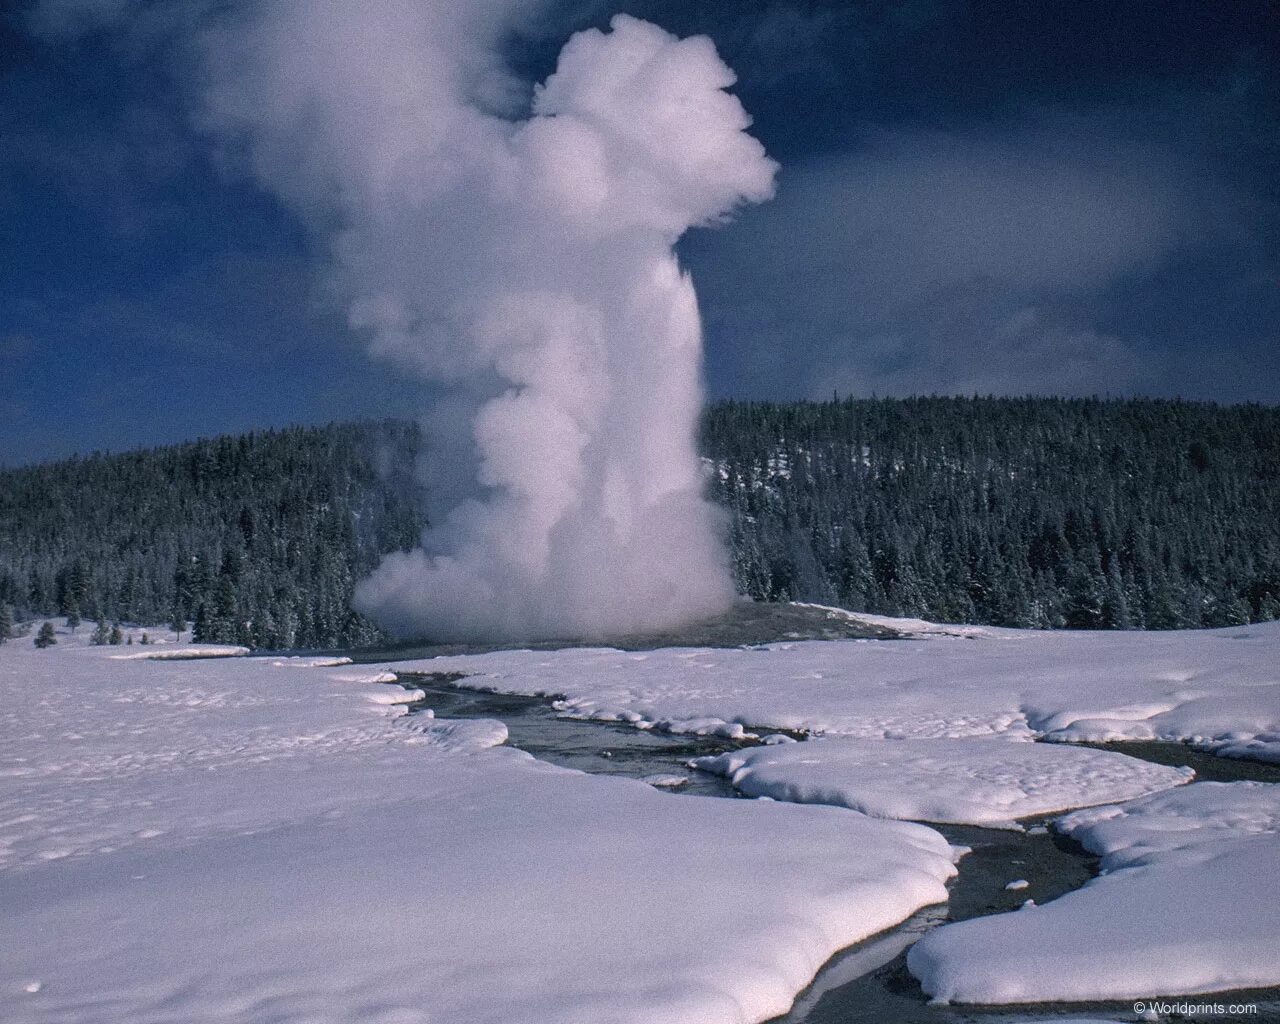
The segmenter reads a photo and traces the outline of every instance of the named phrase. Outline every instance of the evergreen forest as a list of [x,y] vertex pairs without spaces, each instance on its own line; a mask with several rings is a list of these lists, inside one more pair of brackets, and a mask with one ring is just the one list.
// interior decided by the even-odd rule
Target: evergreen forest
[[[1280,408],[1156,400],[930,398],[775,403],[723,402],[706,410],[702,442],[711,498],[724,507],[734,571],[740,591],[758,599],[812,601],[883,614],[1039,628],[1180,628],[1230,625],[1280,618]],[[412,468],[424,440],[413,423],[384,421],[260,432],[113,455],[100,454],[0,472],[0,626],[57,614],[95,622],[160,624],[194,629],[196,638],[269,649],[353,647],[386,641],[378,628],[348,608],[352,587],[386,552],[413,546],[425,521],[425,501]]]
[[348,608],[354,583],[377,564],[381,553],[414,545],[422,515],[409,480],[420,441],[414,425],[387,421],[251,433],[115,455],[97,455],[0,472],[0,606],[11,605],[15,620],[58,614],[72,619],[194,627],[195,638],[271,649],[361,646],[386,639],[373,625]]
[[1187,628],[1229,625],[1280,618],[1280,408],[1154,400],[929,398],[806,403],[724,403],[707,410],[703,448],[714,465],[713,496],[729,510],[735,574],[742,592],[765,598],[807,600],[893,615],[1032,628]]

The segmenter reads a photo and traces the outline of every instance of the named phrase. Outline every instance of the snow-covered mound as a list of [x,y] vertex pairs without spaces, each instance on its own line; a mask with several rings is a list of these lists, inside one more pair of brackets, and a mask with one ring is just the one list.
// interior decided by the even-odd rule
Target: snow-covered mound
[[877,817],[1009,827],[1018,818],[1140,797],[1190,781],[1190,769],[1166,767],[1111,752],[1041,743],[1013,743],[988,740],[870,740],[819,739],[806,742],[756,747],[698,759],[697,767],[725,776],[744,794],[807,803],[839,804]]
[[1077,811],[1056,824],[1102,858],[1102,875],[1083,888],[1040,907],[971,920],[937,929],[912,948],[907,962],[927,993],[948,1001],[988,1003],[1112,999],[1191,994],[1280,984],[1280,786],[1246,782],[1225,784],[1206,781],[1122,805]]
[[668,795],[638,781],[592,776],[550,766],[505,746],[502,723],[441,720],[382,702],[384,670],[238,657],[199,661],[119,659],[65,635],[47,652],[19,640],[0,647],[0,1007],[11,1024],[365,1022],[373,1023],[754,1022],[782,1013],[831,953],[945,897],[953,851],[934,830],[831,808]]
[[468,684],[514,693],[561,695],[566,713],[679,731],[709,731],[715,723],[799,730],[864,739],[999,737],[1023,739],[1041,736],[1057,740],[1182,740],[1223,755],[1280,760],[1280,622],[1218,630],[1157,632],[1057,632],[945,627],[914,640],[782,643],[754,649],[667,649],[644,652],[586,649],[552,652],[510,651],[408,663],[408,667],[471,674]]

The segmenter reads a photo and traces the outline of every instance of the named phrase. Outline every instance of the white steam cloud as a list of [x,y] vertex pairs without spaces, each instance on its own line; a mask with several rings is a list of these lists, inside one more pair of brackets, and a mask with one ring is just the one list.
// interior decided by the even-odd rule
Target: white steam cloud
[[735,80],[708,38],[677,39],[656,26],[619,14],[608,31],[582,31],[564,46],[555,73],[536,89],[528,117],[511,116],[524,95],[495,54],[518,4],[440,0],[273,0],[224,23],[209,37],[205,127],[242,145],[257,178],[306,216],[331,249],[332,285],[377,353],[426,380],[449,385],[453,399],[429,420],[433,487],[467,467],[452,503],[412,552],[392,554],[357,589],[355,606],[397,635],[443,639],[602,637],[673,626],[724,611],[734,598],[716,510],[706,502],[695,442],[701,400],[701,330],[694,290],[671,249],[685,229],[719,221],[741,204],[770,198],[776,166],[745,130],[751,121],[727,89]]

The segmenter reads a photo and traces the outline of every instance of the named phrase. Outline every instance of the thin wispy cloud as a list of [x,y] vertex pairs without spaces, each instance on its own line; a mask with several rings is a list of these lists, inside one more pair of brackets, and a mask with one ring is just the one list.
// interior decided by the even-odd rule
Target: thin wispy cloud
[[1160,292],[1164,275],[1190,258],[1232,260],[1255,242],[1248,234],[1254,215],[1249,196],[1214,174],[1201,158],[1135,132],[1119,131],[1112,115],[1055,117],[1041,112],[988,131],[885,133],[840,159],[813,160],[785,170],[776,203],[749,215],[732,235],[699,239],[690,260],[706,273],[705,308],[714,338],[737,356],[728,387],[752,391],[752,380],[786,381],[792,394],[871,393],[1119,393],[1175,387],[1166,377],[1173,364],[1159,354],[1166,339],[1116,318],[1128,295]]

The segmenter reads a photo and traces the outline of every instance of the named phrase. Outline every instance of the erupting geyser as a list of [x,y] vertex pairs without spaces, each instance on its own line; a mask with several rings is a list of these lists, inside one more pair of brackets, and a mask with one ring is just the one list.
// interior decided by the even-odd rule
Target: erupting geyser
[[451,487],[451,502],[414,551],[391,555],[357,589],[356,606],[397,635],[454,639],[599,637],[673,626],[723,611],[734,596],[715,509],[705,501],[695,438],[701,401],[701,331],[694,290],[671,249],[686,228],[720,220],[741,203],[769,198],[776,166],[745,131],[750,120],[727,88],[735,80],[707,38],[677,39],[649,23],[618,15],[607,32],[585,31],[571,38],[524,120],[502,115],[515,91],[494,53],[504,23],[502,6],[394,1],[356,5],[312,0],[265,6],[253,25],[218,47],[236,73],[220,73],[209,107],[215,127],[248,140],[259,178],[324,225],[332,241],[334,284],[349,301],[351,323],[371,333],[373,350],[428,380],[449,384],[455,400],[429,421],[427,485],[436,489],[467,465],[470,487]]
[[377,353],[449,392],[427,419],[429,454],[422,479],[440,507],[415,551],[391,555],[357,588],[355,606],[397,635],[453,639],[601,637],[674,626],[721,612],[734,598],[716,510],[705,501],[695,436],[701,403],[701,329],[694,290],[672,247],[686,229],[719,221],[741,204],[770,198],[776,166],[746,130],[751,120],[727,89],[735,79],[705,36],[679,40],[656,26],[619,14],[607,31],[581,31],[565,45],[554,73],[532,94],[510,77],[499,54],[505,33],[535,5],[525,0],[274,0],[212,8],[215,28],[201,30],[207,68],[202,124],[243,152],[256,178],[300,213],[328,248],[329,286]]
[[[356,322],[375,329],[377,350],[401,356],[428,376],[456,376],[480,385],[465,440],[474,445],[480,494],[455,506],[414,552],[389,556],[357,592],[357,606],[396,633],[461,638],[604,636],[671,626],[723,611],[734,597],[714,509],[705,502],[695,436],[701,401],[701,331],[693,287],[678,266],[671,246],[689,226],[713,221],[742,201],[768,198],[775,168],[744,130],[749,122],[737,100],[722,90],[734,80],[706,38],[678,41],[653,25],[618,16],[610,33],[582,32],[564,48],[556,73],[536,92],[532,118],[515,125],[463,108],[469,138],[448,151],[468,153],[457,180],[390,238],[376,225],[378,260],[360,279],[380,286],[355,304]],[[457,250],[443,255],[454,264],[442,291],[437,259],[398,266],[401,254],[431,246],[442,231]]]

